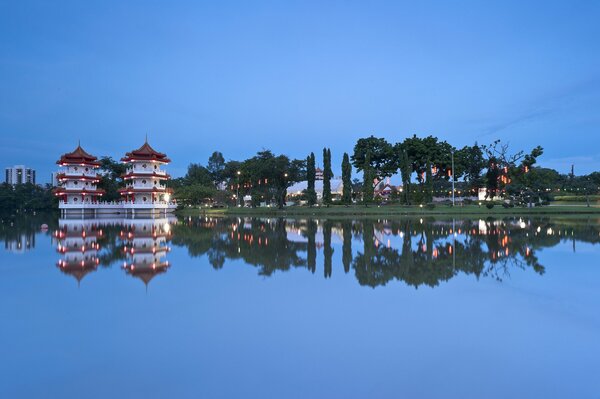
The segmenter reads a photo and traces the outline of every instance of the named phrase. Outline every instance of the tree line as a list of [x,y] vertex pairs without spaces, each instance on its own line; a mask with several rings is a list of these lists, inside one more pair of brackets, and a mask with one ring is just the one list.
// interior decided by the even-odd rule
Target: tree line
[[[420,137],[415,135],[395,144],[382,138],[371,136],[357,140],[351,154],[343,153],[341,166],[342,194],[333,196],[331,183],[333,178],[331,148],[322,149],[322,205],[327,206],[334,204],[349,205],[355,201],[368,205],[376,201],[375,184],[398,174],[402,183],[402,192],[394,191],[391,199],[405,205],[430,203],[434,196],[449,195],[453,181],[457,192],[466,197],[476,197],[481,189],[485,190],[486,197],[492,199],[500,196],[513,199],[517,203],[548,200],[549,196],[558,192],[586,195],[597,194],[600,183],[600,172],[584,176],[563,175],[554,170],[537,166],[537,160],[543,153],[543,148],[538,146],[528,151],[511,151],[509,145],[498,140],[490,144],[480,145],[476,143],[458,148],[434,136]],[[306,188],[299,199],[311,206],[318,204],[316,185],[317,177],[317,159],[313,151],[304,159],[292,159],[285,155],[277,155],[268,150],[262,150],[252,157],[242,161],[226,161],[222,153],[215,150],[205,165],[190,163],[186,176],[169,182],[175,190],[175,197],[184,204],[197,205],[211,201],[228,205],[243,204],[243,197],[251,196],[251,206],[258,206],[261,202],[272,203],[281,208],[285,205],[288,188],[296,182],[306,181]],[[362,179],[352,178],[353,170],[362,174]]]
[[[397,174],[402,184],[402,191],[393,188],[391,198],[385,199],[408,205],[430,203],[434,196],[448,196],[453,182],[459,195],[474,197],[482,188],[490,199],[500,196],[513,199],[515,203],[546,201],[551,198],[589,200],[590,196],[599,194],[600,172],[578,177],[573,173],[561,174],[555,170],[536,166],[543,149],[540,145],[528,151],[512,151],[507,144],[498,140],[481,146],[477,143],[458,148],[434,136],[420,137],[414,135],[394,144],[384,138],[372,136],[358,139],[351,154],[343,153],[341,167],[342,195],[332,193],[333,166],[331,148],[322,149],[323,181],[321,201],[323,205],[362,203],[367,206],[376,201],[375,184]],[[316,184],[317,160],[313,151],[304,159],[294,159],[282,154],[278,155],[269,150],[262,150],[246,160],[226,160],[221,152],[214,151],[205,165],[193,162],[188,166],[186,175],[166,182],[174,191],[174,197],[183,205],[219,204],[224,206],[243,205],[248,195],[252,206],[268,203],[285,206],[288,188],[297,182],[306,181],[307,187],[298,199],[313,207],[318,202]],[[25,184],[16,186],[4,184],[0,188],[0,208],[5,209],[50,209],[57,206],[51,188]],[[105,190],[104,201],[115,201],[120,199],[119,189],[125,186],[122,176],[125,172],[125,165],[108,157],[101,157],[101,177],[98,187]],[[362,179],[352,178],[353,170],[362,174]]]

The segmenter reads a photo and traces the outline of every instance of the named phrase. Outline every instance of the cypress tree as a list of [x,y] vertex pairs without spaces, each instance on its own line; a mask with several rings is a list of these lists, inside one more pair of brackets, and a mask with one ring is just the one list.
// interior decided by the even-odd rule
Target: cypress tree
[[316,171],[315,164],[315,158],[314,153],[311,153],[307,159],[307,188],[306,193],[308,204],[311,207],[316,204],[317,198],[315,188]]
[[332,172],[331,165],[331,154],[329,149],[325,148],[323,150],[324,173],[323,180],[323,202],[328,208],[332,202],[331,183]]
[[366,207],[368,204],[373,202],[374,190],[373,181],[374,183],[374,173],[373,168],[371,164],[371,152],[367,151],[363,168],[363,189],[362,187],[363,195],[363,201]]
[[348,153],[344,153],[342,164],[342,182],[343,186],[342,203],[347,206],[351,204],[352,200],[352,189],[351,174],[352,168],[350,162]]

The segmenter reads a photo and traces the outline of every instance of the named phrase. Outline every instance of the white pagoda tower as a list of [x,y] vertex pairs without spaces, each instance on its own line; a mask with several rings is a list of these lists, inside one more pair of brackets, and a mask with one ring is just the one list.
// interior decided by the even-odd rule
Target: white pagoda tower
[[104,190],[98,189],[97,184],[100,180],[100,175],[96,172],[100,165],[95,156],[88,154],[79,144],[76,149],[70,153],[63,154],[57,163],[62,169],[57,176],[60,185],[54,190],[54,194],[60,198],[59,207],[63,212],[69,209],[83,210],[87,208],[91,209],[95,209],[99,200],[104,193]]
[[120,190],[122,196],[124,200],[124,209],[132,213],[148,211],[152,214],[156,211],[161,212],[173,212],[177,206],[171,202],[171,198],[172,190],[166,187],[165,182],[171,178],[161,167],[171,162],[165,154],[158,152],[152,148],[147,141],[138,149],[127,153],[121,160],[127,164],[127,169],[123,177],[126,183],[126,187]]

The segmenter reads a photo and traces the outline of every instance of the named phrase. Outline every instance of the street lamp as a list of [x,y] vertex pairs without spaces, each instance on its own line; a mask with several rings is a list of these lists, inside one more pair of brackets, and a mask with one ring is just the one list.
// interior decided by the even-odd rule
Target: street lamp
[[454,149],[452,149],[451,152],[451,157],[452,169],[451,173],[452,183],[452,205],[454,208],[455,204],[455,187],[454,168]]
[[237,187],[236,200],[238,204],[236,205],[240,206],[239,194],[240,178],[241,171],[237,171]]

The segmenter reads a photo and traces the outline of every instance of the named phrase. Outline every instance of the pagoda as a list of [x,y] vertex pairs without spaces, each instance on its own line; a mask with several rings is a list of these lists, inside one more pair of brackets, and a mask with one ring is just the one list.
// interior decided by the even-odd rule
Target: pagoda
[[96,172],[100,165],[96,157],[88,153],[78,144],[77,148],[73,151],[62,155],[60,159],[56,162],[62,169],[57,176],[60,185],[54,190],[55,195],[60,198],[59,207],[61,210],[72,209],[94,208],[105,191],[97,188],[97,184],[100,180],[100,175]]
[[156,210],[168,212],[174,210],[176,206],[170,201],[172,190],[167,188],[164,183],[171,178],[161,167],[171,162],[169,158],[163,153],[158,152],[152,148],[146,139],[144,144],[138,149],[125,154],[127,155],[120,160],[127,165],[126,173],[122,176],[127,186],[120,191],[124,201],[124,209],[131,210],[134,215],[137,210],[141,211],[146,210],[152,211]]

